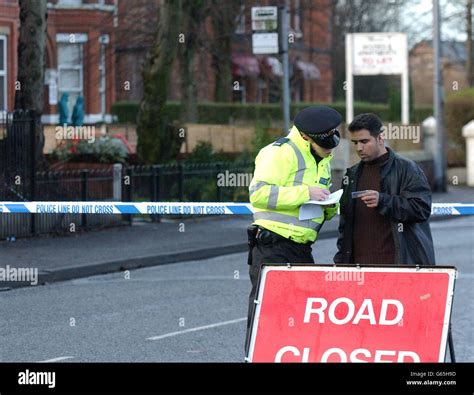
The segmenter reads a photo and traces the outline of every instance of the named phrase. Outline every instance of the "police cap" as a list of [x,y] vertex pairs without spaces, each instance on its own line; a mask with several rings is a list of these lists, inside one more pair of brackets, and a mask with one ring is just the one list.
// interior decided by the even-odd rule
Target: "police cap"
[[337,146],[340,140],[340,134],[336,127],[342,122],[342,116],[338,111],[326,106],[311,106],[300,111],[296,116],[294,120],[294,124],[299,131],[307,135],[314,140],[317,144],[323,148],[331,149]]

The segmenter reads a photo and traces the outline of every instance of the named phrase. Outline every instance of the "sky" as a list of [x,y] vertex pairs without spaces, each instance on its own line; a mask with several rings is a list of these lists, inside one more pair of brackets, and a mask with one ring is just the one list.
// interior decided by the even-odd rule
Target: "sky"
[[[432,0],[414,0],[401,11],[400,19],[403,23],[404,29],[408,34],[409,43],[410,47],[422,40],[427,39],[432,39],[433,35],[433,31]],[[452,40],[465,41],[467,36],[465,30],[466,25],[465,18],[465,8],[464,1],[456,0],[440,0],[440,10],[442,18],[446,18],[449,20],[441,22],[441,40]],[[458,15],[462,13],[461,19]]]

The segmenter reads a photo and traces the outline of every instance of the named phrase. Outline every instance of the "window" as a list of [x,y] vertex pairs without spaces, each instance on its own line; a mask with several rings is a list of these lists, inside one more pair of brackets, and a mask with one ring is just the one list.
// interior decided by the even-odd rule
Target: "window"
[[58,0],[58,5],[73,6],[81,6],[82,4],[82,0]]
[[68,43],[58,42],[58,76],[59,82],[58,87],[60,100],[64,93],[69,93],[68,103],[69,115],[71,117],[73,108],[78,96],[83,96],[83,43]]
[[106,80],[105,75],[106,71],[105,66],[105,45],[101,43],[100,47],[99,66],[99,86],[100,106],[100,110],[103,115],[106,113]]
[[7,111],[7,47],[7,37],[4,35],[0,35],[0,111]]

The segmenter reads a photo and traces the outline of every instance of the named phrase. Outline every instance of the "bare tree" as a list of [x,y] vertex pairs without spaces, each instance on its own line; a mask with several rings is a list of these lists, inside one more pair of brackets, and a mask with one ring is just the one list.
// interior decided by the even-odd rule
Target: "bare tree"
[[197,97],[196,76],[194,67],[194,63],[196,51],[200,46],[200,42],[202,38],[206,12],[205,7],[205,0],[184,1],[182,12],[182,23],[180,46],[178,51],[180,68],[181,96],[183,107],[181,120],[185,122],[197,122],[198,118],[197,105]]
[[168,95],[172,65],[176,55],[182,10],[181,0],[164,0],[159,9],[159,21],[157,35],[153,46],[148,55],[143,73],[144,91],[144,96],[140,106],[137,129],[138,138],[137,153],[142,160],[148,163],[165,162],[174,158],[179,149],[177,141],[178,137],[169,127],[165,110],[165,106]]
[[[122,100],[126,98],[129,100],[141,100],[143,93],[143,83],[141,76],[146,55],[151,49],[157,34],[159,10],[159,0],[133,0],[132,2],[125,0],[119,0],[116,18],[118,23],[115,29],[115,45],[113,49],[117,60],[116,75],[116,85],[120,90],[117,91],[118,100]],[[127,90],[123,89],[126,82],[128,86]],[[92,62],[97,62],[99,59],[93,59]],[[103,18],[109,18],[108,15]]]
[[15,95],[15,109],[32,110],[36,113],[35,133],[37,144],[36,158],[40,160],[42,156],[44,141],[44,136],[41,123],[41,116],[43,108],[44,75],[45,53],[45,47],[47,23],[47,0],[19,0],[20,10],[20,31],[18,47],[18,88]]
[[236,26],[238,20],[242,11],[242,1],[235,0],[225,3],[225,8],[222,9],[221,1],[217,0],[211,0],[211,8],[210,10],[213,30],[212,45],[212,65],[215,75],[215,100],[219,102],[231,102],[232,69],[232,39]]
[[[333,100],[343,99],[344,95],[343,84],[345,80],[345,37],[347,33],[362,32],[371,32],[397,30],[398,26],[400,10],[403,0],[395,0],[382,7],[380,1],[376,0],[332,0],[332,52],[333,88]],[[354,92],[355,99],[362,99],[366,101],[387,101],[389,78],[386,76],[376,76],[378,77],[356,77],[354,80],[355,87]],[[370,78],[370,84],[366,79]]]

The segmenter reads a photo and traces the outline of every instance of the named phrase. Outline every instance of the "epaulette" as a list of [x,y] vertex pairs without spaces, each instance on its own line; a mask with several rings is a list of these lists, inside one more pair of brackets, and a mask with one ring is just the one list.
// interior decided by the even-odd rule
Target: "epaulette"
[[281,138],[276,141],[271,145],[275,146],[280,146],[286,143],[291,139],[285,137],[283,138]]

